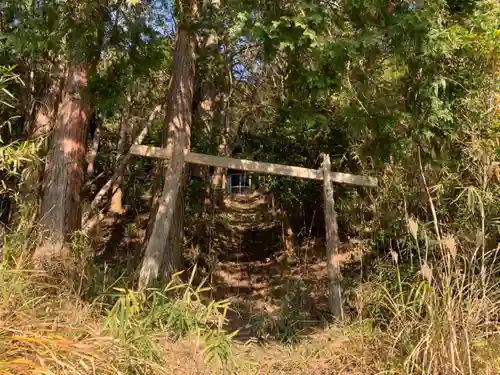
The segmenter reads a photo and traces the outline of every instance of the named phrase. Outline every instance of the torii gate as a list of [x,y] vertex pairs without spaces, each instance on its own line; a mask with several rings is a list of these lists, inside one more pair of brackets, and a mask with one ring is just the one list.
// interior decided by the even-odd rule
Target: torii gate
[[[219,167],[245,171],[293,177],[304,179],[323,181],[324,212],[325,218],[327,267],[329,282],[329,307],[333,315],[339,320],[343,320],[343,308],[340,283],[341,277],[340,266],[337,258],[339,241],[338,234],[337,215],[334,207],[334,203],[332,182],[363,186],[372,187],[377,187],[377,178],[369,177],[331,171],[331,162],[328,154],[323,154],[323,161],[320,169],[311,169],[293,166],[224,157],[189,152],[184,157],[184,162],[201,165]],[[128,152],[132,155],[164,159],[169,157],[168,149],[163,148],[134,144]]]

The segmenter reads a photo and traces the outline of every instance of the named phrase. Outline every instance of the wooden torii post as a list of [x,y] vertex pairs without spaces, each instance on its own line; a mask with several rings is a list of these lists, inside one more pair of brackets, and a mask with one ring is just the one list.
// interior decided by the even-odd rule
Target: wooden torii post
[[[324,210],[326,231],[326,245],[327,267],[329,282],[329,307],[332,314],[339,320],[343,320],[343,312],[342,295],[340,283],[341,279],[340,267],[337,255],[339,243],[337,219],[337,214],[334,207],[334,202],[332,182],[354,185],[372,187],[377,187],[377,179],[375,178],[331,171],[331,164],[329,155],[323,154],[323,162],[320,169],[311,169],[293,166],[216,156],[190,152],[185,155],[184,160],[187,163],[210,166],[267,174],[286,176],[312,180],[323,181]],[[164,159],[168,158],[167,149],[135,144],[129,150],[132,155]]]

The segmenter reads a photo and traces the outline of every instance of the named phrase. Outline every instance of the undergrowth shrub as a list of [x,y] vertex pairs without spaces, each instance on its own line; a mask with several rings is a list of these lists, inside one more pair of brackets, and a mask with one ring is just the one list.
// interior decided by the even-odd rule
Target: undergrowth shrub
[[[229,304],[228,300],[216,301],[205,301],[202,295],[211,289],[204,286],[204,280],[198,286],[192,285],[196,272],[195,266],[187,283],[183,283],[179,281],[180,272],[162,289],[151,288],[146,290],[134,291],[123,288],[114,288],[116,301],[112,307],[106,309],[106,326],[114,336],[124,340],[134,342],[139,338],[146,338],[151,339],[158,332],[166,333],[171,339],[178,339],[190,335],[195,336],[198,344],[204,343],[204,350],[205,358],[212,360],[217,360],[224,365],[228,365],[231,358],[231,340],[238,332],[228,333],[224,330]],[[153,347],[148,343],[145,348]]]

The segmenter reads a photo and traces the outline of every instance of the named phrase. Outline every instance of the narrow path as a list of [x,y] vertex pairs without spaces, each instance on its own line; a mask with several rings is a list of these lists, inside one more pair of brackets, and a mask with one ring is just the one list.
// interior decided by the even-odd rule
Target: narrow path
[[235,311],[228,312],[229,330],[240,329],[239,340],[248,340],[253,334],[252,320],[256,315],[263,314],[267,315],[273,313],[273,308],[266,301],[266,294],[271,279],[270,275],[279,273],[278,266],[272,258],[281,251],[281,230],[278,222],[274,221],[268,213],[268,208],[262,196],[241,194],[228,199],[225,209],[217,215],[217,227],[225,230],[215,232],[214,244],[219,252],[219,261],[214,277],[214,281],[217,298],[230,298]]
[[285,314],[295,314],[297,319],[307,320],[316,324],[322,321],[320,310],[326,308],[326,264],[321,259],[306,261],[302,260],[294,264],[287,264],[278,260],[282,254],[282,233],[281,222],[274,219],[270,213],[263,197],[255,195],[237,195],[227,201],[227,207],[216,216],[216,227],[220,229],[214,232],[213,245],[219,254],[217,268],[214,274],[215,299],[230,298],[234,311],[228,312],[229,330],[240,329],[239,340],[246,341],[252,337],[264,335],[282,320],[286,318]]

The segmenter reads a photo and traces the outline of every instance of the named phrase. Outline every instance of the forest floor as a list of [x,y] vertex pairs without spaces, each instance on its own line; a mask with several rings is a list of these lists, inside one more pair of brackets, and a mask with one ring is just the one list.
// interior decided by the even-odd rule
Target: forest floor
[[[256,194],[234,195],[225,201],[225,207],[191,225],[203,227],[204,245],[216,260],[209,279],[211,290],[206,297],[210,300],[230,300],[230,308],[227,313],[227,332],[239,331],[232,345],[237,374],[367,374],[379,372],[372,367],[380,361],[372,351],[367,350],[373,343],[365,342],[364,336],[371,336],[364,324],[352,323],[346,328],[341,329],[334,326],[329,319],[327,307],[327,278],[323,239],[315,236],[304,236],[291,254],[285,254],[283,223],[276,214],[272,214],[263,196]],[[133,260],[145,231],[146,216],[142,221],[133,221],[124,216],[121,223],[112,227],[103,226],[102,240],[108,244],[103,253],[107,258],[120,248],[119,258],[128,258],[127,266],[131,271],[137,266]],[[189,342],[178,342],[175,346],[169,345],[167,360],[174,374],[219,374],[217,370],[208,370],[199,355]],[[346,266],[345,271],[359,274],[360,247],[344,244],[340,261]],[[346,301],[346,309],[353,309],[351,302]],[[345,297],[349,299],[349,291],[345,291]]]
[[[216,249],[218,261],[211,283],[213,287],[215,300],[229,298],[234,310],[228,317],[231,329],[240,329],[239,340],[244,341],[253,338],[264,340],[266,327],[259,327],[273,322],[278,323],[289,306],[293,304],[294,312],[301,310],[302,326],[307,325],[311,327],[323,325],[326,321],[325,317],[327,302],[324,291],[326,290],[326,263],[319,252],[323,252],[322,240],[310,241],[306,249],[301,249],[300,258],[297,253],[287,254],[284,248],[283,230],[281,221],[269,214],[267,206],[261,196],[237,195],[226,201],[225,209],[215,216],[215,229],[211,247]],[[302,328],[293,331],[298,335]],[[295,337],[288,337],[292,342]]]
[[[335,328],[329,319],[327,307],[327,279],[323,240],[316,238],[303,239],[304,246],[295,248],[292,254],[285,254],[282,221],[269,213],[269,208],[261,195],[233,195],[224,208],[214,216],[212,236],[209,247],[217,254],[217,263],[211,279],[213,290],[211,297],[216,300],[230,299],[232,309],[227,313],[229,331],[239,330],[234,347],[238,374],[367,374],[371,365],[363,338],[366,333],[364,325],[351,325],[347,332],[343,329]],[[359,261],[361,250],[355,247],[342,251],[341,262]]]
[[[377,264],[362,243],[342,243],[339,256],[343,277],[343,294],[346,320],[340,325],[331,320],[326,307],[327,283],[323,239],[307,230],[297,238],[292,252],[284,250],[284,224],[279,215],[271,213],[264,199],[257,195],[231,196],[224,208],[186,224],[192,233],[203,233],[197,240],[186,238],[187,255],[194,252],[194,242],[209,255],[197,270],[200,276],[189,280],[183,278],[177,289],[134,290],[134,276],[147,223],[147,214],[142,201],[142,212],[130,207],[126,215],[107,217],[93,237],[75,237],[72,245],[79,257],[66,273],[47,274],[23,266],[21,257],[14,266],[0,268],[0,374],[41,374],[56,375],[119,374],[142,375],[157,374],[230,375],[332,375],[421,374],[421,360],[428,350],[441,361],[433,374],[469,373],[494,375],[500,373],[498,354],[500,336],[491,334],[476,323],[457,342],[468,356],[463,357],[470,371],[449,371],[448,348],[441,343],[449,337],[448,329],[459,332],[471,316],[467,311],[497,312],[496,304],[489,310],[482,310],[474,294],[474,300],[454,301],[449,309],[449,300],[432,294],[430,300],[419,299],[418,303],[395,300],[381,281],[384,272],[389,276],[396,274],[393,263]],[[30,238],[21,232],[12,234],[8,249],[27,248]],[[209,289],[198,288],[207,270]],[[433,343],[416,356],[422,342]],[[420,315],[422,304],[434,314]],[[458,311],[458,319],[449,320],[449,315]],[[447,321],[446,329],[439,328]]]
[[[149,321],[149,317],[137,318],[134,301],[136,297],[126,289],[113,290],[113,286],[132,277],[148,218],[133,211],[119,217],[108,218],[102,225],[90,247],[83,242],[81,250],[98,251],[97,265],[105,264],[104,270],[75,269],[82,274],[75,291],[72,279],[67,286],[62,278],[60,285],[51,280],[49,289],[43,277],[23,271],[0,269],[0,351],[0,374],[28,373],[67,374],[97,373],[86,366],[95,366],[104,374],[116,374],[118,368],[129,368],[128,374],[151,374],[147,368],[156,368],[152,373],[207,375],[217,374],[276,375],[376,374],[386,369],[393,356],[386,348],[392,345],[364,321],[350,321],[340,327],[330,321],[326,307],[326,276],[323,240],[312,237],[301,240],[292,256],[284,257],[282,221],[271,215],[263,198],[257,195],[241,195],[231,197],[224,209],[216,212],[204,223],[209,249],[217,261],[209,280],[211,290],[205,294],[208,303],[228,299],[230,303],[225,331],[240,331],[226,348],[221,348],[219,352],[229,351],[227,362],[222,369],[219,361],[207,363],[202,346],[197,345],[196,329],[183,338],[172,340],[168,330],[159,330],[155,320]],[[355,247],[343,252],[344,270],[348,279],[356,279],[346,272],[359,275],[359,249]],[[161,307],[163,312],[176,317],[186,306],[181,298]],[[357,309],[347,288],[344,293],[347,310]],[[108,293],[121,292],[108,305],[103,301]],[[185,323],[200,311],[187,310]],[[131,366],[144,369],[140,371],[130,370]]]

